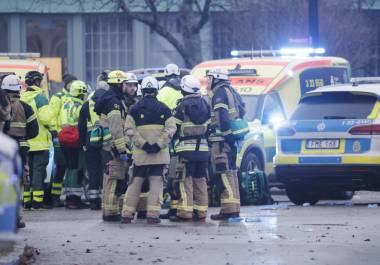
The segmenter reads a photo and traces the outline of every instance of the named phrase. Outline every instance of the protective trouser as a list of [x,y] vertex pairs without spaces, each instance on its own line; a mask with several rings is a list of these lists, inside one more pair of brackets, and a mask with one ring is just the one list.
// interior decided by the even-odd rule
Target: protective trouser
[[102,202],[102,206],[103,216],[115,216],[120,215],[120,198],[123,194],[124,187],[120,187],[126,183],[126,174],[127,162],[123,161],[118,158],[113,156],[111,152],[106,151],[102,151],[102,159],[104,164],[103,187]]
[[84,176],[83,171],[83,151],[79,148],[70,148],[64,147],[62,148],[66,163],[66,168],[65,175],[64,184],[66,195],[66,202],[71,201],[79,203],[82,195],[83,195],[83,191],[82,184]]
[[169,166],[168,177],[169,180],[167,184],[167,190],[169,194],[171,199],[170,204],[170,211],[171,211],[175,214],[178,208],[178,206],[180,195],[179,186],[179,182],[174,180],[176,177],[176,167],[179,161],[178,157],[179,156],[175,155],[171,157]]
[[185,176],[179,183],[180,197],[178,205],[177,216],[184,219],[191,219],[193,215],[193,212],[196,212],[199,218],[206,218],[208,206],[208,197],[206,177],[207,172],[206,171],[208,167],[207,162],[199,161],[190,161],[182,160],[179,167],[181,167],[181,163],[184,163],[184,172],[179,172]]
[[88,195],[88,199],[92,202],[100,201],[101,195],[101,189],[103,174],[102,158],[101,155],[102,149],[100,148],[88,147],[86,151],[85,150],[85,155],[86,167],[89,179]]
[[[145,178],[148,178],[149,182],[149,193],[147,199],[147,218],[158,218],[160,214],[162,195],[163,187],[162,174],[158,175],[148,174],[144,176],[139,176],[135,174],[140,172],[134,172],[134,176],[131,183],[128,188],[124,199],[124,203],[122,213],[123,217],[132,219],[136,211],[140,198],[141,191]],[[148,171],[153,167],[161,167],[159,166],[140,166],[139,169],[148,169]],[[156,173],[160,170],[153,170],[152,172]],[[161,173],[163,171],[161,168]]]
[[32,197],[31,188],[30,170],[29,165],[29,153],[28,148],[24,148],[19,144],[20,155],[21,157],[23,168],[21,183],[20,187],[23,187],[23,202],[24,206],[28,207],[31,206]]
[[142,189],[140,194],[140,198],[137,207],[137,212],[146,212],[147,210],[147,201],[149,193],[149,180],[147,179],[145,179],[143,185],[142,184]]
[[236,163],[237,149],[235,145],[222,142],[213,142],[211,149],[211,158],[213,170],[214,174],[217,174],[222,184],[223,190],[221,194],[221,208],[220,213],[225,214],[240,213],[240,200],[239,185],[236,167]]
[[49,151],[47,150],[45,151],[33,151],[29,152],[29,174],[31,181],[31,185],[29,190],[25,190],[25,192],[32,191],[32,200],[37,203],[43,203],[44,195],[44,189],[43,185],[46,177],[46,168],[49,162]]
[[62,191],[63,183],[64,178],[66,169],[66,163],[64,155],[62,149],[57,143],[54,147],[54,160],[56,167],[55,173],[53,178],[51,195],[52,194],[53,198],[59,199],[61,195]]

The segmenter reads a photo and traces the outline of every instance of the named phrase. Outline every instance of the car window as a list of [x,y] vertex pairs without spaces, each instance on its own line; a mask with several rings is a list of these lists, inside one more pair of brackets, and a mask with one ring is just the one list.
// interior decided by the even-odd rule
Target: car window
[[320,94],[306,97],[301,100],[299,105],[291,118],[293,120],[308,120],[331,119],[366,119],[372,111],[377,99],[375,96],[360,94],[353,94],[349,92],[326,92]]
[[242,99],[245,104],[245,107],[246,113],[244,117],[245,119],[249,121],[253,121],[257,116],[257,112],[259,108],[261,96],[246,95],[242,95]]
[[273,94],[268,94],[265,98],[263,109],[262,119],[261,117],[262,124],[268,124],[272,122],[273,121],[277,121],[279,122],[285,119],[284,110],[283,112],[282,104],[279,97],[277,93],[271,93]]
[[316,68],[310,69],[303,71],[300,75],[301,95],[305,95],[304,94],[319,87],[336,84],[341,83],[346,83],[349,81],[348,72],[346,68],[327,67],[329,68]]

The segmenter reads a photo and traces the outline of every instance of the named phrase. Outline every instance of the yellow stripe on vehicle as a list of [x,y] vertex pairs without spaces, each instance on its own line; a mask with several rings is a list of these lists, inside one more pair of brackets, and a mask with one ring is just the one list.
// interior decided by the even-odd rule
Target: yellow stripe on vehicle
[[299,157],[297,156],[275,156],[274,160],[274,164],[278,165],[287,164],[299,164]]
[[380,164],[380,157],[359,156],[358,156],[346,156],[342,157],[342,164]]

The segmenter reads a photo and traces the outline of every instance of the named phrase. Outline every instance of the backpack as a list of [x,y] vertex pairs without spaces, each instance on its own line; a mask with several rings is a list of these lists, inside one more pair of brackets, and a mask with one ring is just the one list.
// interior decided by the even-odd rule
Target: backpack
[[79,135],[79,131],[77,125],[77,117],[72,117],[78,107],[78,103],[77,103],[73,101],[68,101],[63,104],[61,111],[66,116],[66,120],[70,120],[69,124],[61,124],[64,125],[60,132],[58,134],[58,139],[61,146],[71,148],[80,148],[81,146]]
[[237,112],[237,117],[234,119],[230,120],[230,127],[235,140],[240,141],[244,139],[245,135],[249,133],[249,128],[248,124],[246,120],[244,120],[244,116],[246,112],[245,109],[245,104],[242,99],[241,96],[231,87],[229,85],[227,89],[226,87],[226,93],[228,101],[228,105],[230,106],[234,106],[238,113]]
[[9,131],[6,133],[10,136],[16,139],[21,139],[25,138],[26,134],[26,128],[27,120],[24,107],[21,102],[20,100],[11,99],[11,118],[9,127]]
[[269,186],[266,175],[263,171],[256,170],[242,173],[241,178],[241,188],[240,186],[241,201],[242,205],[266,205],[273,204],[273,200],[270,193]]

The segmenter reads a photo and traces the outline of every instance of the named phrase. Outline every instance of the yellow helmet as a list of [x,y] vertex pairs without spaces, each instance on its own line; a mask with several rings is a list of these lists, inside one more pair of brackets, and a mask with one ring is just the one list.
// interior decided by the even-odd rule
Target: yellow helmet
[[126,81],[128,81],[128,77],[126,73],[124,71],[118,70],[113,70],[115,71],[111,71],[108,75],[108,78],[107,83],[110,84],[121,84]]
[[71,84],[70,91],[70,95],[74,96],[75,97],[79,97],[81,95],[87,94],[87,85],[82,81],[76,80]]

